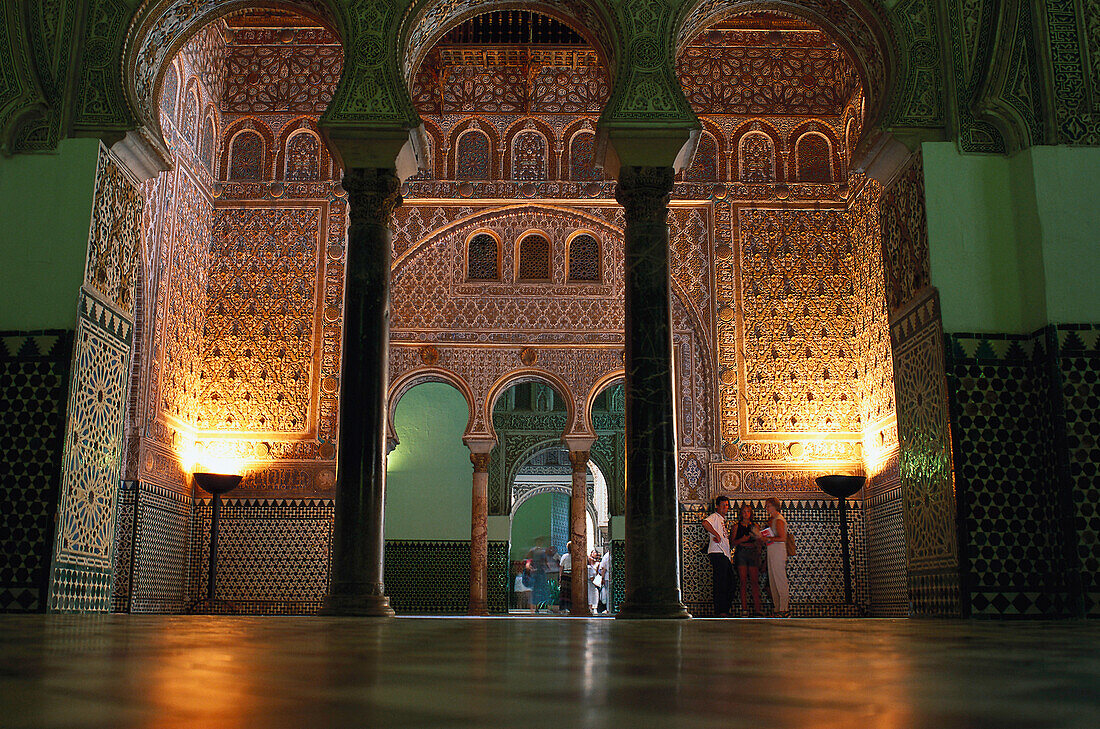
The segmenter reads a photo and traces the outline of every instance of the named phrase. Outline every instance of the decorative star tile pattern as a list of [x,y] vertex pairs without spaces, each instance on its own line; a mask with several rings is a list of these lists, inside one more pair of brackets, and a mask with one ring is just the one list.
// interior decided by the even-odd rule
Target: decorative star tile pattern
[[[316,612],[322,606],[328,588],[334,508],[332,499],[231,499],[223,499],[219,531],[216,599],[232,602],[244,612],[306,614]],[[198,499],[195,504],[190,537],[191,568],[188,589],[189,603],[194,605],[205,599],[211,510],[211,499]]]
[[1085,603],[1085,613],[1090,617],[1100,617],[1100,532],[1100,446],[1100,326],[1094,325],[1060,326],[1056,332],[1058,351],[1058,369],[1061,375],[1066,445],[1068,452],[1068,474],[1073,515],[1073,529],[1076,534],[1077,567],[1080,571]]
[[905,518],[905,532],[911,612],[918,615],[958,615],[960,610],[956,514],[945,368],[944,343],[936,291],[927,288],[925,298],[912,305],[907,314],[891,323],[900,453],[900,467]]
[[1053,616],[1070,614],[1066,578],[1067,574],[1059,522],[1058,480],[1056,469],[1046,331],[1030,335],[951,335],[948,339],[948,381],[952,397],[952,430],[956,459],[956,480],[965,546],[961,557],[972,616],[1030,615]]
[[65,412],[73,332],[60,330],[38,332],[0,332],[0,459],[0,502],[5,504],[0,520],[0,612],[31,612],[44,610],[55,508],[60,480]]

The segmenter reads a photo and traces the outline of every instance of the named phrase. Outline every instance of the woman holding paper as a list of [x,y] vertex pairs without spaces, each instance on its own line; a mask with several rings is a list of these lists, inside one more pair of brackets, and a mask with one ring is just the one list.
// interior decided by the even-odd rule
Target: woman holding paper
[[781,505],[778,499],[773,497],[766,500],[765,506],[769,515],[769,526],[761,532],[763,542],[766,546],[766,557],[769,581],[769,588],[776,611],[777,617],[789,617],[789,585],[786,572],[787,551],[786,547],[787,529],[786,521],[780,511]]

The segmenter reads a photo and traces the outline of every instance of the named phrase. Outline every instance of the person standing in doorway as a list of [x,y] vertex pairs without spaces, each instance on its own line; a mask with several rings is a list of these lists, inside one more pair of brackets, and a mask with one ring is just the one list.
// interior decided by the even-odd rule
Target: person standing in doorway
[[533,611],[537,613],[538,609],[549,600],[549,590],[547,572],[547,559],[546,552],[541,538],[536,540],[535,546],[528,552],[527,559],[532,566],[534,577],[534,584],[531,598]]
[[587,596],[591,614],[597,614],[597,608],[599,601],[599,589],[595,583],[600,559],[599,553],[597,549],[592,549],[588,557],[587,563]]
[[534,585],[534,576],[530,560],[525,560],[519,574],[515,578],[514,590],[516,598],[516,607],[521,610],[534,609],[531,597]]
[[571,611],[572,607],[572,583],[571,579],[572,565],[571,542],[568,542],[559,562],[560,568],[559,597],[559,611],[563,613]]
[[717,617],[729,617],[729,612],[732,602],[732,569],[729,538],[725,518],[730,506],[729,498],[722,496],[716,499],[713,513],[703,520],[703,528],[711,535],[707,555],[712,567],[714,612]]
[[790,617],[789,596],[789,585],[786,570],[787,549],[786,545],[787,535],[787,523],[781,512],[781,504],[777,498],[767,498],[765,504],[769,517],[769,527],[762,533],[766,551],[766,557],[769,581],[769,589],[775,608],[777,617]]
[[610,602],[612,570],[611,571],[612,554],[610,544],[605,547],[605,551],[600,560],[597,570],[601,582],[600,587],[600,595],[598,607],[598,612],[605,614],[610,613]]

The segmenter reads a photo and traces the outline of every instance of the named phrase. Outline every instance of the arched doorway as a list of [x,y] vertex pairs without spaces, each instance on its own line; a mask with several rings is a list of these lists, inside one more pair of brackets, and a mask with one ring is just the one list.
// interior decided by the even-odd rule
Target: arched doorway
[[[509,557],[513,576],[521,574],[529,560],[539,561],[539,551],[552,548],[558,557],[565,555],[569,531],[569,503],[572,493],[572,466],[567,449],[556,446],[536,446],[532,453],[521,461],[512,478]],[[597,465],[589,460],[586,479],[586,542],[589,552],[596,552],[596,564],[610,545],[607,537],[610,527],[610,513],[608,507],[607,481]],[[557,604],[553,590],[546,593],[534,595],[532,608],[558,612]],[[585,594],[594,613],[599,601],[594,591]],[[512,597],[511,608],[520,609]],[[590,571],[585,564],[586,575]]]

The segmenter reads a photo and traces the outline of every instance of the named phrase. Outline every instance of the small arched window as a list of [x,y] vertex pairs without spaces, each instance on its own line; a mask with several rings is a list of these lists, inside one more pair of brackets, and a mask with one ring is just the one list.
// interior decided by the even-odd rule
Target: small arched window
[[697,182],[712,182],[717,180],[718,174],[718,155],[717,146],[713,136],[704,131],[700,137],[694,158],[685,175],[686,180]]
[[525,131],[518,134],[513,141],[512,176],[514,180],[541,180],[546,179],[546,141],[540,133],[533,131]]
[[458,142],[456,152],[456,179],[465,180],[489,180],[489,170],[490,145],[488,136],[480,130],[469,130],[461,135]]
[[210,172],[213,173],[214,169],[215,123],[213,115],[209,115],[204,122],[202,133],[200,138],[199,151],[200,159]]
[[568,270],[568,282],[598,282],[600,278],[600,254],[598,241],[591,235],[583,234],[575,237],[570,241],[569,249]]
[[572,138],[569,151],[570,179],[577,181],[599,180],[601,175],[595,167],[595,135],[589,132],[580,132]]
[[517,279],[521,281],[546,281],[550,279],[550,241],[544,236],[537,234],[532,234],[524,238],[519,245],[519,263]]
[[318,138],[309,131],[300,131],[291,135],[287,141],[284,174],[287,181],[308,181],[320,179],[320,146]]
[[765,134],[760,132],[750,132],[742,137],[739,148],[740,174],[740,180],[745,183],[766,183],[775,181],[775,156],[773,140]]
[[467,253],[467,279],[474,281],[495,281],[500,279],[499,258],[499,246],[496,238],[486,233],[476,235],[469,241]]
[[174,65],[170,65],[165,75],[162,87],[161,96],[161,108],[165,114],[175,122],[175,118],[179,80],[179,75]]
[[802,182],[810,182],[827,183],[832,182],[832,172],[830,160],[830,146],[828,141],[824,136],[814,133],[808,133],[800,137],[796,145],[796,153],[798,180]]
[[244,180],[258,180],[262,178],[263,158],[263,144],[262,137],[255,131],[246,130],[236,135],[231,142],[229,157],[229,179]]

